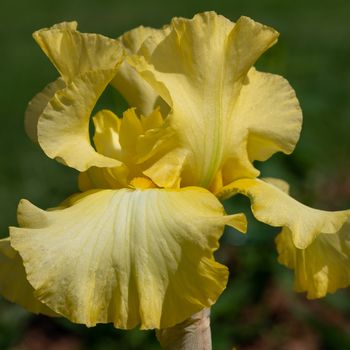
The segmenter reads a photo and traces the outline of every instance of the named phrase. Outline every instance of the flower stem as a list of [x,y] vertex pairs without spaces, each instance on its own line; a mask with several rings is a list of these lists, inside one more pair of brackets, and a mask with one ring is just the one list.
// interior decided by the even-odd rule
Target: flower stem
[[205,309],[193,315],[188,319],[181,323],[173,327],[156,331],[157,338],[164,350],[212,350],[210,323],[210,309]]

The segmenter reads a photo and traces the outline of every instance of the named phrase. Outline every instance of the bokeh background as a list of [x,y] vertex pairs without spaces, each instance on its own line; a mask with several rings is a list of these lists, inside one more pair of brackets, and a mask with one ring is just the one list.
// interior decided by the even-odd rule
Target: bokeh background
[[[304,115],[304,125],[300,142],[292,156],[276,155],[267,162],[260,165],[263,175],[279,177],[291,182],[293,195],[304,203],[321,209],[336,210],[350,206],[350,2],[337,0],[328,1],[310,0],[283,1],[279,0],[183,0],[179,1],[151,0],[62,0],[58,1],[36,0],[0,0],[0,228],[1,236],[8,235],[8,226],[16,224],[15,212],[18,201],[25,197],[42,208],[54,206],[77,190],[76,172],[47,158],[38,147],[32,144],[24,133],[23,117],[27,102],[48,83],[56,78],[57,74],[30,36],[33,31],[66,20],[77,20],[81,31],[101,33],[113,38],[140,24],[157,27],[167,23],[174,16],[192,17],[195,13],[213,9],[234,21],[243,14],[277,29],[281,34],[279,43],[261,58],[257,65],[258,69],[284,75],[296,90]],[[228,287],[212,310],[213,350],[283,349],[287,350],[350,349],[350,293],[346,289],[319,301],[307,301],[304,295],[297,295],[292,290],[292,273],[277,263],[274,242],[276,231],[256,222],[250,217],[249,233],[244,237],[235,232],[225,232],[217,257],[230,267],[231,275]],[[21,308],[0,298],[0,349],[25,350],[59,350],[160,349],[152,331],[119,331],[108,325],[101,325],[91,329],[60,319],[54,320],[29,314]],[[116,95],[106,94],[101,103],[113,104],[116,111],[121,112],[125,105]],[[243,197],[225,204],[229,212],[242,205],[249,213],[249,205]]]

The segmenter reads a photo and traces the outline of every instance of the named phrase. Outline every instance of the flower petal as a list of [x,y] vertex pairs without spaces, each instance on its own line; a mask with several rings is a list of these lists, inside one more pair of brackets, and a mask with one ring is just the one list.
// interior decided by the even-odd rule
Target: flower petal
[[263,161],[267,159],[276,152],[279,151],[289,154],[293,151],[299,138],[302,121],[302,112],[294,91],[289,84],[283,77],[273,74],[258,72],[254,68],[249,71],[247,78],[247,83],[243,86],[238,103],[235,109],[235,113],[243,118],[241,125],[246,124],[246,129],[249,129],[248,150],[250,160],[256,160]]
[[33,33],[33,37],[60,73],[65,82],[68,83],[76,77],[92,70],[105,70],[115,68],[121,61],[123,53],[120,43],[116,40],[97,34],[83,33],[76,31],[77,22],[65,22],[49,28],[42,29]]
[[240,193],[249,197],[252,203],[251,207],[254,215],[258,220],[275,227],[287,227],[292,233],[292,240],[294,245],[300,249],[304,249],[310,245],[320,234],[334,234],[338,232],[349,216],[350,210],[331,212],[314,209],[306,206],[289,196],[282,190],[272,184],[267,183],[258,179],[242,179],[236,181],[225,187],[216,195],[221,198],[227,198],[235,194]]
[[159,108],[157,108],[148,115],[147,116],[141,115],[141,121],[144,131],[147,131],[152,129],[156,129],[162,126],[164,122],[164,120]]
[[11,247],[9,238],[0,239],[0,294],[10,301],[19,304],[31,312],[44,314],[50,316],[59,316],[34,297],[34,290],[27,280],[25,271],[22,260],[19,254]]
[[348,220],[339,232],[335,234],[321,234],[305,249],[299,249],[294,246],[292,239],[292,234],[288,228],[284,228],[276,239],[277,248],[279,255],[278,259],[280,263],[290,268],[295,270],[295,276],[294,287],[299,292],[307,292],[307,297],[311,299],[324,297],[328,293],[332,293],[340,288],[344,288],[350,285],[350,220]]
[[119,130],[121,122],[119,118],[115,114],[109,110],[101,110],[93,117],[93,121],[95,129],[95,131],[93,139],[97,152],[107,157],[121,159],[121,146],[119,140]]
[[230,126],[231,143],[226,144],[230,149],[234,150],[229,156],[223,168],[223,183],[227,184],[239,178],[248,177],[255,172],[258,174],[252,163],[254,160],[264,161],[270,157],[276,152],[281,151],[286,154],[290,154],[293,150],[299,138],[302,122],[302,113],[294,91],[289,84],[283,77],[272,74],[259,72],[252,68],[249,72],[240,92],[240,95],[233,110],[234,120]]
[[130,172],[128,168],[123,164],[117,167],[111,168],[103,168],[91,167],[86,171],[79,174],[78,182],[80,191],[87,191],[93,189],[118,189],[128,187],[130,180]]
[[188,151],[184,149],[180,148],[175,148],[155,162],[152,166],[147,169],[143,171],[143,174],[149,177],[155,183],[160,187],[171,188],[176,188],[180,187],[181,176],[181,172],[188,155]]
[[136,144],[139,136],[143,134],[143,128],[141,122],[136,113],[134,107],[124,112],[122,121],[120,127],[119,134],[119,138],[120,144],[124,151],[131,156],[136,153]]
[[[225,287],[228,273],[227,268],[214,261],[213,253],[216,249],[225,224],[235,225],[238,229],[242,228],[242,215],[224,216],[223,207],[213,194],[203,189],[192,187],[176,191],[156,189],[142,190],[101,190],[75,197],[70,201],[71,207],[44,212],[26,201],[20,203],[18,211],[19,221],[26,224],[23,228],[11,228],[11,242],[23,259],[28,279],[35,289],[35,295],[54,310],[73,321],[93,326],[97,323],[113,322],[117,328],[131,328],[140,323],[142,329],[168,327],[180,322],[199,310],[213,304]],[[32,227],[31,220],[33,216],[37,218],[42,217],[40,229],[36,219]]]
[[[212,12],[207,12],[195,16],[192,20],[177,18],[172,20],[169,34],[160,42],[149,58],[136,56],[127,59],[143,77],[172,108],[169,122],[180,137],[180,146],[190,151],[190,155],[183,173],[183,184],[191,184],[209,187],[216,176],[229,158],[240,159],[240,150],[236,151],[238,142],[243,143],[242,139],[234,141],[236,120],[244,118],[235,114],[235,106],[248,72],[260,55],[276,42],[278,33],[272,29],[255,22],[246,17],[241,17],[236,24]],[[256,176],[258,172],[247,159],[244,171],[246,176]],[[248,131],[241,125],[247,139]],[[236,167],[236,172],[243,171]]]
[[[93,119],[95,127],[94,143],[98,152],[106,156],[112,157],[123,163],[119,166],[111,168],[99,168],[93,167],[87,170],[87,173],[81,174],[79,180],[80,189],[84,191],[93,188],[116,188],[127,187],[132,179],[136,177],[142,177],[146,175],[152,179],[160,187],[177,188],[179,184],[179,179],[181,167],[183,163],[182,158],[178,159],[177,154],[173,154],[174,142],[173,136],[163,119],[158,108],[148,116],[137,117],[134,107],[123,113],[123,118],[119,119],[111,112],[107,110],[103,110],[97,113]],[[179,163],[178,171],[175,171],[174,165],[171,161],[175,161]],[[172,170],[170,174],[167,173],[168,169]],[[172,166],[167,165],[170,162]]]
[[[137,112],[146,115],[150,114],[157,106],[161,106],[163,114],[166,115],[169,109],[165,103],[155,90],[142,78],[138,75],[132,67],[125,61],[122,64],[111,84],[114,87],[123,95],[131,107],[137,107]],[[141,26],[125,33],[119,39],[128,54],[140,54],[149,56],[160,41],[168,34],[169,30],[167,27],[160,29],[156,29]],[[147,49],[143,48],[143,45],[148,38],[150,38]]]
[[33,142],[37,143],[38,141],[37,130],[38,120],[41,115],[51,99],[52,99],[57,91],[62,90],[66,86],[62,78],[58,78],[58,79],[51,83],[46,86],[44,90],[38,93],[29,103],[26,110],[25,115],[25,129],[27,134]]
[[113,167],[121,164],[116,160],[97,153],[91,145],[89,133],[89,123],[90,115],[99,97],[115,74],[115,69],[91,71],[77,77],[63,89],[58,91],[48,104],[39,119],[38,124],[38,140],[40,145],[46,154],[51,158],[55,158],[63,163],[80,171],[84,171],[92,166],[103,167]]

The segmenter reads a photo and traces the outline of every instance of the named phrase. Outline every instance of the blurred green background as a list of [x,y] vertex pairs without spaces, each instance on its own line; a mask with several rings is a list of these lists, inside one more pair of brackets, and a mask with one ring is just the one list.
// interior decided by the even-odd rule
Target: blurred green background
[[[292,183],[292,194],[304,203],[323,209],[335,210],[350,206],[350,14],[350,2],[337,0],[329,1],[233,0],[187,0],[183,1],[137,0],[62,0],[58,1],[36,0],[0,0],[0,77],[1,81],[0,98],[0,227],[2,236],[8,235],[8,226],[16,224],[15,214],[18,201],[25,197],[42,208],[54,206],[77,189],[75,172],[47,158],[38,147],[32,144],[24,133],[23,117],[27,102],[48,83],[56,79],[57,73],[31,38],[32,31],[66,20],[78,20],[80,31],[93,32],[115,37],[140,24],[157,27],[167,23],[174,16],[192,17],[195,13],[212,9],[234,21],[243,14],[277,29],[281,34],[279,43],[259,60],[258,69],[284,75],[295,89],[304,113],[304,125],[300,142],[292,156],[277,155],[261,166],[263,175],[280,177]],[[214,350],[280,349],[292,350],[335,349],[350,349],[350,291],[341,291],[320,301],[306,301],[305,296],[292,293],[292,274],[277,263],[274,242],[276,231],[256,222],[251,218],[248,236],[243,237],[234,232],[226,232],[217,257],[230,267],[231,278],[227,289],[213,309],[212,326]],[[0,349],[42,350],[111,349],[160,349],[152,332],[114,330],[111,325],[103,325],[90,329],[61,320],[53,320],[28,314],[25,310],[0,299]],[[229,211],[242,205],[248,212],[249,206],[245,199],[238,198],[233,202],[225,203]],[[120,103],[115,109],[120,112],[123,107]]]

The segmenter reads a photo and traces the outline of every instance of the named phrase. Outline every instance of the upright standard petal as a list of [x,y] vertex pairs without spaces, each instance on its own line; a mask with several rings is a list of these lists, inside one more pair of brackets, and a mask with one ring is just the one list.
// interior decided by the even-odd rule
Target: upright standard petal
[[33,142],[38,143],[38,138],[37,132],[38,122],[39,118],[48,104],[51,99],[53,98],[57,91],[62,90],[66,85],[62,78],[58,78],[58,79],[51,83],[46,86],[44,90],[38,93],[29,103],[26,110],[25,115],[25,130],[27,134]]
[[121,61],[123,53],[120,43],[118,41],[101,35],[88,33],[81,33],[76,30],[77,25],[76,22],[64,22],[49,28],[42,29],[33,33],[33,37],[57,69],[66,83],[72,81],[75,77],[86,73],[92,70],[101,70],[112,69]]
[[27,280],[25,271],[22,260],[19,254],[11,247],[9,238],[0,239],[0,294],[10,301],[19,304],[31,312],[44,314],[50,316],[59,316],[43,304],[36,298],[34,296],[34,290]]
[[107,70],[91,71],[77,77],[72,81],[63,89],[58,91],[50,101],[39,118],[38,125],[38,140],[40,145],[46,154],[51,158],[57,159],[63,163],[80,171],[84,171],[93,166],[100,167],[113,167],[121,164],[116,160],[105,156],[96,152],[90,143],[89,126],[90,115],[98,99],[108,84],[115,74],[116,68]]
[[191,20],[180,18],[173,19],[170,26],[170,32],[149,55],[130,57],[129,62],[137,69],[139,73],[172,108],[169,118],[169,123],[179,136],[179,147],[189,150],[189,156],[183,171],[183,184],[193,184],[210,188],[221,169],[224,185],[239,177],[254,177],[259,174],[252,164],[252,160],[266,158],[276,151],[291,152],[300,132],[301,114],[294,92],[282,78],[257,72],[250,69],[260,55],[276,42],[278,33],[271,28],[257,23],[246,17],[241,17],[236,24],[212,12],[198,14]]
[[294,246],[292,239],[292,234],[288,228],[284,228],[276,239],[277,248],[279,255],[278,259],[280,263],[294,270],[295,274],[294,286],[297,292],[307,292],[307,297],[311,299],[324,297],[328,293],[332,293],[340,288],[344,288],[350,285],[350,220],[348,220],[340,230],[335,234],[321,234],[305,249],[299,249]]
[[252,203],[251,207],[254,215],[258,220],[275,227],[287,227],[291,232],[293,244],[300,249],[306,249],[320,234],[336,234],[345,222],[349,216],[350,212],[349,210],[330,212],[311,208],[306,206],[289,196],[282,190],[272,184],[256,179],[242,179],[236,181],[225,187],[216,195],[221,198],[227,198],[235,194],[240,193],[249,197]]
[[255,160],[264,161],[279,151],[288,154],[292,153],[299,138],[302,124],[302,113],[294,91],[289,84],[283,77],[273,74],[259,72],[252,68],[248,73],[232,112],[233,118],[228,134],[231,138],[227,143],[227,147],[234,150],[228,157],[222,168],[223,186],[239,178],[260,174],[252,165]]
[[131,328],[139,324],[143,329],[168,327],[180,322],[199,310],[213,304],[225,287],[228,273],[227,268],[214,261],[213,253],[216,249],[225,223],[243,230],[245,225],[242,215],[224,216],[223,208],[214,195],[204,189],[192,187],[179,190],[101,190],[74,197],[67,204],[72,206],[44,212],[26,201],[19,204],[18,215],[22,228],[11,228],[11,242],[23,259],[28,279],[35,289],[35,296],[55,311],[75,322],[92,326],[98,323],[113,322],[117,328]]
[[[160,106],[164,115],[166,115],[169,110],[166,104],[155,90],[141,77],[137,73],[129,64],[127,61],[124,61],[121,66],[111,84],[114,87],[123,95],[131,107],[136,107],[138,112],[148,116],[156,107]],[[161,29],[157,29],[141,26],[125,33],[118,39],[129,55],[136,54],[140,54],[149,57],[154,49],[160,41],[164,39],[169,32],[169,28],[165,27]],[[147,50],[142,47],[147,39],[151,42],[147,46]]]

